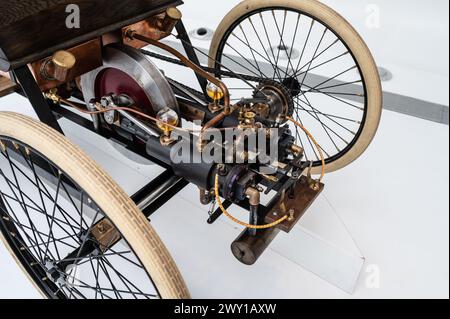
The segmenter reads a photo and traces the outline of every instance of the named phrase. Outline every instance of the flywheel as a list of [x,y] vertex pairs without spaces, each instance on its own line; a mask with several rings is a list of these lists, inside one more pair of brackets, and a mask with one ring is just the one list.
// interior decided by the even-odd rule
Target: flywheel
[[[177,101],[170,85],[162,73],[153,62],[138,50],[124,45],[113,44],[105,47],[103,54],[103,66],[82,76],[81,81],[81,85],[84,98],[87,106],[92,99],[99,99],[104,96],[111,94],[129,96],[134,103],[134,107],[145,113],[154,116],[160,111],[166,108],[170,108],[179,114],[179,109]],[[94,117],[94,122],[97,126],[99,122],[99,117]]]

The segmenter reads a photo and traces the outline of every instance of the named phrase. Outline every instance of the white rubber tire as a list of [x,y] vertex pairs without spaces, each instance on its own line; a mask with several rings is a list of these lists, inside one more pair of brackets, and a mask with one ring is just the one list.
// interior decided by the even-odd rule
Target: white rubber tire
[[[153,281],[162,299],[189,299],[190,297],[187,287],[174,261],[159,237],[143,214],[129,197],[121,188],[103,169],[81,150],[62,135],[44,124],[26,116],[15,113],[0,112],[0,138],[12,138],[38,151],[52,162],[84,190],[114,224],[140,260]],[[2,238],[9,251],[12,252],[6,241]]]
[[[324,23],[343,39],[350,49],[361,69],[362,76],[366,84],[366,94],[368,99],[366,121],[364,128],[359,138],[350,150],[343,157],[326,165],[326,172],[331,172],[336,171],[345,167],[352,163],[362,155],[370,145],[374,138],[378,129],[382,112],[382,88],[377,66],[369,49],[364,41],[355,29],[339,14],[331,8],[316,0],[245,0],[238,5],[227,14],[215,32],[211,45],[209,55],[212,59],[209,62],[209,67],[214,68],[217,57],[219,46],[225,33],[231,28],[233,24],[243,16],[253,11],[273,7],[278,7],[290,9],[295,9],[316,18]],[[315,167],[313,173],[316,174],[320,173],[322,167]]]

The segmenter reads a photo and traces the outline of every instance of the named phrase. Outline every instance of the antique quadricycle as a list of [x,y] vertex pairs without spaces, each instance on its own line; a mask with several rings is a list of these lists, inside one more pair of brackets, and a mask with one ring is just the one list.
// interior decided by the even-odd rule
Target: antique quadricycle
[[[381,115],[381,87],[377,69],[370,52],[358,33],[336,12],[316,0],[246,0],[234,8],[216,28],[209,53],[193,45],[183,23],[179,0],[1,0],[0,5],[0,96],[16,92],[28,98],[40,121],[15,113],[0,112],[0,232],[4,243],[40,292],[47,298],[189,298],[189,292],[171,256],[147,219],[189,184],[198,185],[200,202],[209,206],[208,224],[226,216],[243,227],[243,232],[232,244],[232,253],[242,264],[253,265],[280,231],[290,232],[323,189],[323,174],[343,168],[355,160],[366,150],[376,133]],[[59,122],[61,118],[67,119],[161,166],[166,170],[130,198],[93,160],[65,138]],[[168,65],[193,71],[197,83],[186,83],[169,74]],[[244,208],[250,217],[245,222],[233,216],[233,207]]]

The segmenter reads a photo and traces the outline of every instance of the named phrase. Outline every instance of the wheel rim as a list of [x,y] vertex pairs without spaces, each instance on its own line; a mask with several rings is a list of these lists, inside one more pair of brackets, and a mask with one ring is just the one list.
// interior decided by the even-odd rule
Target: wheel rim
[[[49,298],[90,299],[160,299],[160,293],[145,268],[128,243],[118,232],[114,232],[116,228],[107,216],[87,194],[59,168],[37,151],[13,139],[0,136],[0,229],[7,244],[27,273],[39,289]],[[99,229],[105,234],[116,234],[120,237],[99,237]],[[110,228],[99,227],[111,224]]]
[[[361,136],[367,121],[368,103],[366,84],[361,67],[347,43],[325,23],[305,12],[295,9],[274,6],[251,11],[237,19],[227,30],[218,46],[215,65],[217,69],[230,69],[242,73],[276,80],[290,89],[296,107],[293,117],[309,129],[320,143],[325,155],[327,164],[333,163],[346,155],[355,145]],[[298,144],[305,149],[305,158],[316,166],[320,165],[319,157],[313,146],[312,141],[295,127],[291,126]],[[237,98],[242,96],[244,91],[250,93],[253,89],[241,81],[222,78],[230,88],[230,93]],[[340,107],[336,114],[336,105]],[[340,70],[336,64],[341,64]],[[240,50],[235,49],[239,45]]]

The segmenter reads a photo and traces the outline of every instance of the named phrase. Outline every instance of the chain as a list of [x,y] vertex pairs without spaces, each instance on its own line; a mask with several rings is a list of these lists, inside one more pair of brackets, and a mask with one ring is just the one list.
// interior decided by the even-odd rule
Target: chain
[[[262,84],[275,84],[279,85],[279,82],[270,79],[241,74],[238,74],[234,72],[219,70],[215,68],[211,68],[199,65],[205,72],[213,74],[217,76],[222,76],[239,79]],[[180,60],[156,53],[141,49],[141,52],[145,55],[167,62],[181,66],[185,66]]]
[[[283,91],[286,96],[291,96],[289,89],[284,85],[276,81],[270,79],[235,73],[235,72],[220,70],[213,68],[202,66],[200,64],[200,68],[207,72],[215,75],[216,76],[223,76],[236,79],[259,83],[259,87],[265,85],[269,85],[274,86]],[[160,54],[146,50],[142,49],[140,51],[145,55],[170,63],[181,66],[187,67],[182,61]],[[204,98],[204,94],[192,88],[174,80],[169,79],[198,97],[202,99]],[[291,98],[289,98],[288,109],[288,115],[292,115],[294,112],[294,104]]]

